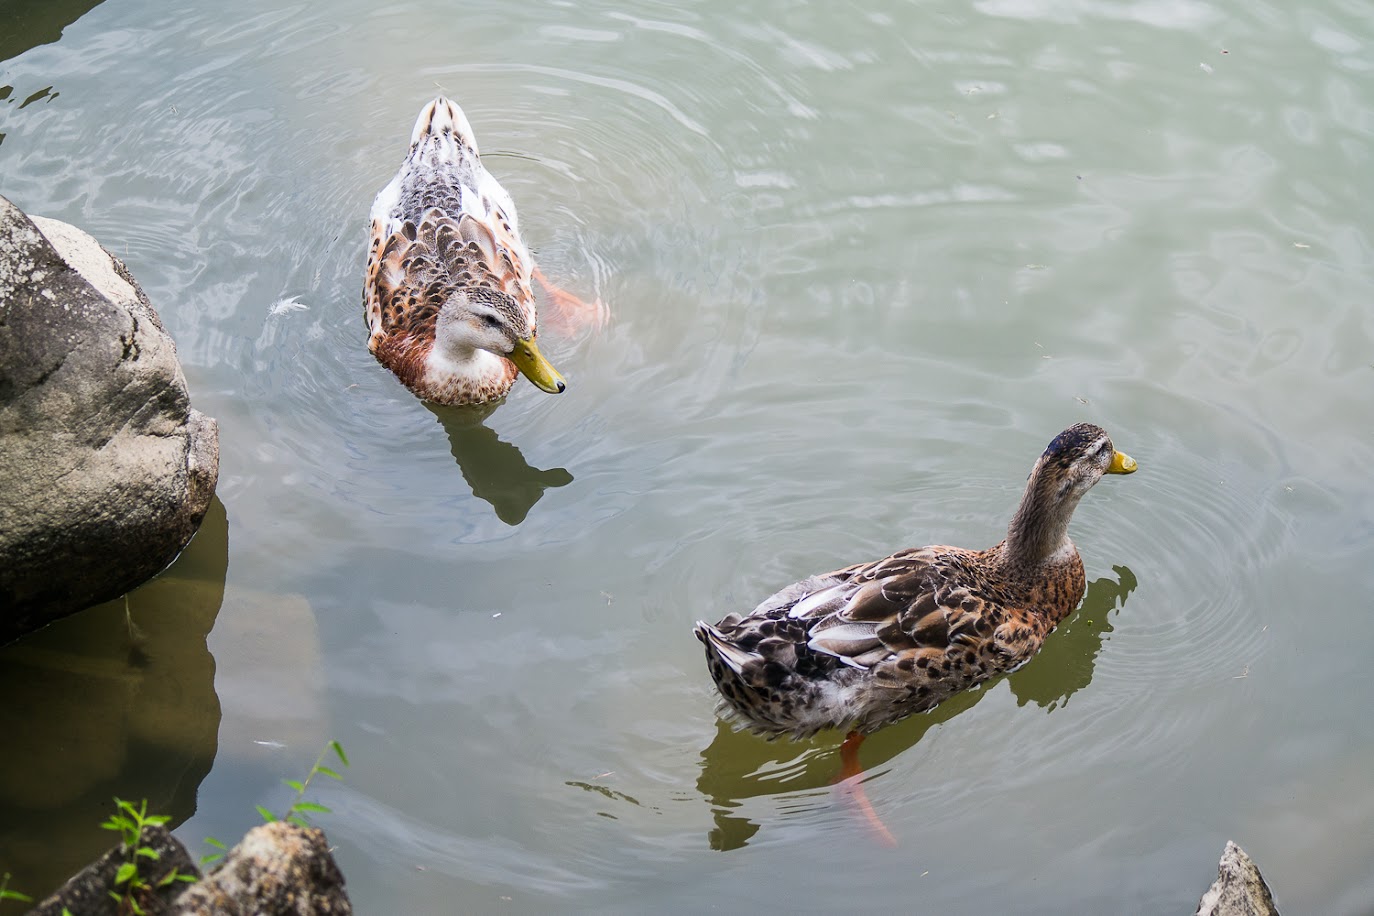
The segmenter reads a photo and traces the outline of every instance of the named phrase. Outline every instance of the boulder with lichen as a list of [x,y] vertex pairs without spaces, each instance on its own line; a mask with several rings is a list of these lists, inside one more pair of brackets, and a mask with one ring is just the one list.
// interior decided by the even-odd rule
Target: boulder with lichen
[[28,215],[0,196],[0,494],[0,645],[87,606],[122,595],[166,567],[192,538],[211,501],[218,475],[218,438],[215,420],[192,408],[174,345],[149,301],[122,263],[84,232],[67,224]]

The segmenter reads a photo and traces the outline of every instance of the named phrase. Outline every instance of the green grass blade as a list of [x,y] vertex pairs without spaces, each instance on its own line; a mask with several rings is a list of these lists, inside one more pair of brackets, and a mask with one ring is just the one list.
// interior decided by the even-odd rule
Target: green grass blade
[[293,806],[293,810],[299,812],[308,812],[333,813],[330,808],[322,804],[306,801],[302,801]]

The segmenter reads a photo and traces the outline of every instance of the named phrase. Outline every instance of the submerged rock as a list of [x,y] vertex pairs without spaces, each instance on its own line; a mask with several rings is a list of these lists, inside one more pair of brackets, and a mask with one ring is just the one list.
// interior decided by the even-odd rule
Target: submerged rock
[[1220,861],[1218,879],[1202,896],[1195,916],[1278,916],[1270,891],[1257,867],[1245,852],[1233,842],[1228,841]]
[[148,300],[121,262],[83,231],[57,221],[30,217],[0,196],[0,458],[0,645],[94,603],[120,596],[166,567],[193,536],[212,498],[219,470],[216,421],[190,407],[185,380],[172,342]]

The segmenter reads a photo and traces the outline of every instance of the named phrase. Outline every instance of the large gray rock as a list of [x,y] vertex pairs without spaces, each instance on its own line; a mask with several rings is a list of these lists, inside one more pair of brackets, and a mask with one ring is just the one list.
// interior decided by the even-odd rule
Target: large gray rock
[[164,568],[192,538],[210,502],[219,471],[216,421],[192,409],[174,345],[148,300],[121,262],[85,233],[61,222],[30,217],[0,196],[0,645],[91,604],[120,596]]
[[1268,887],[1252,859],[1234,842],[1228,841],[1219,864],[1217,881],[1202,896],[1195,916],[1279,916]]

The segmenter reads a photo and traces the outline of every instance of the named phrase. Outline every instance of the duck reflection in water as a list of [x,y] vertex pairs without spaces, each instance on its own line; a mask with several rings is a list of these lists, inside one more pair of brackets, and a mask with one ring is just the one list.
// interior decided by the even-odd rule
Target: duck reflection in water
[[503,440],[483,422],[502,401],[498,401],[471,407],[443,407],[426,402],[426,406],[436,417],[447,432],[453,457],[475,496],[491,505],[499,519],[507,525],[518,526],[547,489],[565,486],[575,478],[562,467],[544,470],[529,466],[517,446]]
[[[874,733],[864,743],[867,764],[863,779],[875,780],[885,776],[884,764],[915,745],[932,729],[974,706],[1004,678],[1021,707],[1032,702],[1050,712],[1065,706],[1072,695],[1089,684],[1105,637],[1113,631],[1109,613],[1122,606],[1138,584],[1129,567],[1114,566],[1117,578],[1102,577],[1088,584],[1083,604],[1057,628],[1034,659],[1013,673],[983,684],[981,688],[956,694],[932,710]],[[738,812],[746,799],[779,795],[795,798],[812,794],[835,782],[837,748],[832,732],[801,742],[766,742],[719,721],[714,739],[701,753],[701,772],[696,786],[712,805],[714,826],[709,833],[710,847],[721,851],[745,847],[761,825]]]

